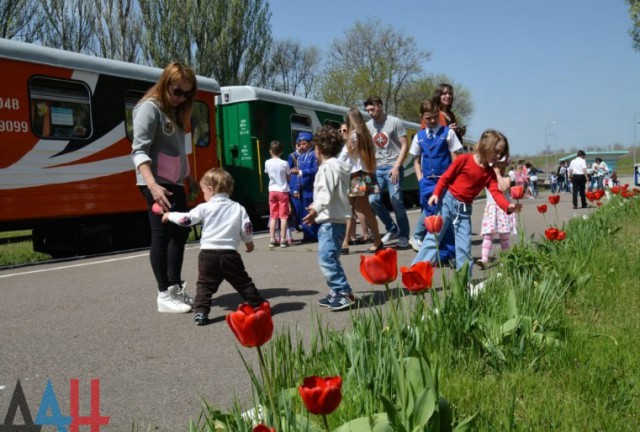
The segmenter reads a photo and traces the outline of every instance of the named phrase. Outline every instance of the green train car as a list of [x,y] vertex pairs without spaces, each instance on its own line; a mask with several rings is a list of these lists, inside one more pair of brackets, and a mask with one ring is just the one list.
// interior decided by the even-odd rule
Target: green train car
[[[221,93],[216,100],[216,119],[218,159],[223,167],[230,172],[236,181],[233,198],[245,206],[257,228],[265,227],[268,216],[268,178],[264,173],[264,162],[270,157],[268,149],[271,141],[277,140],[284,144],[283,159],[294,150],[293,144],[298,133],[302,131],[313,132],[321,126],[329,125],[337,129],[343,121],[348,108],[249,86],[221,87]],[[412,157],[408,154],[405,164],[405,205],[410,208],[418,203],[417,183],[413,168]],[[417,123],[404,122],[409,144],[420,127]],[[369,118],[366,113],[362,112],[364,117]]]

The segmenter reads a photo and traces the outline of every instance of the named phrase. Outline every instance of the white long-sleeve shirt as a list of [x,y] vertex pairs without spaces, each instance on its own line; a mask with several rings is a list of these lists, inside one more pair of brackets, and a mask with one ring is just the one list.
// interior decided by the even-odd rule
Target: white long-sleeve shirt
[[246,243],[253,240],[253,229],[252,224],[244,207],[229,198],[228,194],[216,194],[207,202],[200,204],[187,213],[175,212],[169,213],[169,221],[182,226],[192,226],[202,222],[203,224],[200,241],[201,249],[217,249],[238,250],[241,242]]
[[349,204],[348,195],[350,184],[350,173],[351,169],[350,165],[335,158],[331,158],[322,162],[317,172],[314,184],[313,202],[311,206],[317,213],[316,223],[320,224],[325,222],[340,223],[346,223],[346,219],[351,217],[352,210]]

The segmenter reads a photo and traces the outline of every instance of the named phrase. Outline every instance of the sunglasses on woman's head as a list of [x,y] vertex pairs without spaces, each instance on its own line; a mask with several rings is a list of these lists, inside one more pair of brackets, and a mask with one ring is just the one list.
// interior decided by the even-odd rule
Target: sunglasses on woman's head
[[174,96],[179,97],[189,98],[193,95],[193,91],[192,90],[188,91],[183,90],[171,83],[172,90]]

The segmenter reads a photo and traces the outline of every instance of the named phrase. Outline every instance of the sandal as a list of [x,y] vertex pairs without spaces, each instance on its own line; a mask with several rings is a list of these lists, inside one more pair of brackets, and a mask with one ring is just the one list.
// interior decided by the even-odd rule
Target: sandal
[[350,252],[348,247],[346,248],[341,248],[340,253],[342,255],[348,255],[349,253]]
[[375,246],[369,247],[371,248],[367,249],[367,253],[375,253],[383,249],[384,249],[384,244],[385,243],[381,242],[380,243],[377,247]]

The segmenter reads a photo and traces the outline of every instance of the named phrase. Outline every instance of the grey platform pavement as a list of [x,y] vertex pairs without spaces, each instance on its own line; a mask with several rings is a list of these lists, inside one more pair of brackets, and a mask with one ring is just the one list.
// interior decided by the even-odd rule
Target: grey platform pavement
[[[250,382],[237,351],[238,344],[223,317],[235,309],[242,299],[226,282],[214,298],[210,325],[196,327],[191,314],[161,314],[156,311],[156,294],[147,251],[61,262],[0,271],[0,419],[4,419],[20,381],[31,417],[35,419],[49,379],[63,415],[70,415],[72,379],[79,379],[80,416],[91,416],[91,380],[99,380],[99,415],[109,418],[109,425],[100,427],[101,431],[127,431],[135,423],[140,430],[175,431],[186,430],[189,421],[199,418],[202,397],[215,407],[230,408],[234,397],[247,399],[250,394]],[[271,302],[276,330],[286,328],[308,341],[314,325],[314,313],[318,313],[336,329],[349,326],[349,312],[331,312],[315,305],[328,291],[318,266],[316,244],[300,244],[284,249],[269,250],[267,236],[256,237],[256,251],[242,254],[248,271],[264,296]],[[350,254],[340,257],[356,294],[382,303],[384,287],[371,287],[359,273],[360,257],[370,245],[350,246]],[[524,207],[520,216],[528,235],[542,233],[547,226],[535,206],[547,202],[547,190],[538,199],[520,200]],[[193,296],[197,275],[198,244],[191,244],[186,251],[182,277],[189,282],[188,290]],[[480,257],[480,225],[485,203],[481,199],[473,204],[473,258]],[[572,210],[571,194],[563,193],[558,208],[560,222],[587,214],[590,210]],[[398,251],[398,266],[409,266],[415,255],[413,250]],[[257,366],[256,350],[239,347],[244,357]],[[411,227],[415,226],[419,212],[413,209],[409,214]],[[554,221],[555,213],[549,204],[548,222]],[[15,422],[19,424],[24,414],[18,409]],[[482,270],[476,266],[473,277],[482,277]],[[493,252],[498,253],[499,245],[494,244]]]

